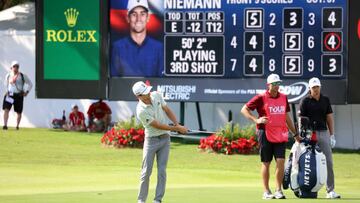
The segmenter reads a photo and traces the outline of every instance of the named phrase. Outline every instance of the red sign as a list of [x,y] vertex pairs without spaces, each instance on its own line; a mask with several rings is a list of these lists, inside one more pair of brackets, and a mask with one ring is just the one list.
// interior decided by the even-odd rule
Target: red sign
[[357,32],[359,40],[360,38],[360,18],[358,21],[358,27]]

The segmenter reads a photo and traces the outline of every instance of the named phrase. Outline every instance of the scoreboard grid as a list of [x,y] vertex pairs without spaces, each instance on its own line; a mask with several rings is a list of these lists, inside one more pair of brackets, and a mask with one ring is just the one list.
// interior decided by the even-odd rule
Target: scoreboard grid
[[[258,4],[254,3],[242,4],[227,4],[224,0],[220,9],[165,9],[164,15],[165,21],[164,25],[165,31],[164,43],[167,44],[167,36],[178,36],[178,40],[195,36],[201,36],[205,38],[212,36],[223,36],[223,42],[214,42],[214,38],[206,42],[223,45],[214,50],[218,62],[222,51],[221,47],[224,47],[224,64],[220,62],[211,70],[202,71],[198,69],[193,71],[189,68],[180,72],[175,70],[171,64],[177,63],[173,56],[173,50],[185,49],[181,47],[165,47],[165,76],[178,77],[202,77],[247,78],[257,77],[262,78],[271,73],[278,73],[281,77],[305,79],[316,76],[322,79],[346,79],[346,60],[343,53],[346,48],[347,27],[343,20],[347,9],[347,0],[317,1],[303,0],[294,2],[290,4]],[[196,60],[188,60],[185,64],[190,67],[195,64]],[[218,18],[209,19],[209,14]],[[193,46],[186,49],[198,50]],[[181,18],[174,18],[169,16],[181,16]],[[211,30],[208,26],[214,26]]]

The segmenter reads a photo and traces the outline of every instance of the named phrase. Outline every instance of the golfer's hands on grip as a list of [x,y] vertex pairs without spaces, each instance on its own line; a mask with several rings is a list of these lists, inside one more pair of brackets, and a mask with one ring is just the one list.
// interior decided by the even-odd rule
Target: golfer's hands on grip
[[188,130],[188,128],[179,124],[178,124],[174,126],[174,131],[176,131],[180,133],[181,134],[187,134]]
[[268,122],[268,117],[263,116],[263,117],[258,118],[256,121],[257,124],[267,124]]

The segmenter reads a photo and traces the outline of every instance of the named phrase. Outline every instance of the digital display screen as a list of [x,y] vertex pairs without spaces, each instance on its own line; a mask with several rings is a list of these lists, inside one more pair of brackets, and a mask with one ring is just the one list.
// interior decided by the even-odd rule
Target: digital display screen
[[[147,34],[163,45],[163,64],[155,64],[162,70],[153,74],[127,74],[126,70],[110,76],[127,77],[196,77],[233,78],[263,78],[272,73],[277,73],[283,78],[308,78],[312,77],[342,79],[346,77],[346,48],[347,26],[345,22],[347,11],[347,0],[229,0],[225,1],[217,0],[165,0],[163,1],[149,1],[150,17]],[[111,45],[111,61],[118,57],[116,52],[116,42],[129,36],[130,25],[127,21],[127,1],[112,0],[110,5]],[[147,60],[146,57],[132,59],[137,62],[124,62],[112,63],[111,70],[116,70],[120,64],[132,63],[145,68],[154,68],[150,65],[141,64],[140,60]],[[125,64],[126,68],[135,68]],[[154,49],[148,52],[158,51]],[[149,59],[143,63],[149,63]],[[125,52],[133,50],[122,50]],[[151,61],[153,65],[156,61]]]
[[[131,24],[127,9],[128,1],[110,0],[110,40],[109,69],[110,74],[109,97],[115,100],[133,100],[129,93],[120,91],[119,87],[130,89],[132,84],[139,80],[146,80],[158,90],[164,92],[168,100],[176,101],[194,101],[223,102],[245,102],[250,98],[266,89],[266,77],[272,73],[278,74],[284,81],[279,90],[286,93],[292,102],[298,102],[308,91],[306,82],[312,77],[317,77],[331,87],[337,87],[342,94],[334,95],[336,102],[342,103],[346,101],[347,57],[347,7],[347,0],[189,0],[162,0],[148,1],[149,19],[146,25],[146,38],[143,44],[135,44],[131,36]],[[124,39],[128,40],[130,45],[137,46],[118,46]],[[151,38],[152,45],[147,46],[147,38]]]

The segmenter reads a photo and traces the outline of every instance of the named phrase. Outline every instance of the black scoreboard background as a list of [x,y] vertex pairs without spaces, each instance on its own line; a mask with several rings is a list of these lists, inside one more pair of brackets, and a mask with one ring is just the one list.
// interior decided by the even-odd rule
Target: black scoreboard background
[[[138,80],[145,80],[157,90],[164,92],[165,98],[171,101],[233,102],[245,102],[253,96],[266,89],[266,77],[272,73],[278,73],[283,80],[280,90],[288,95],[290,102],[297,103],[307,93],[308,89],[306,83],[310,77],[319,77],[323,84],[323,92],[332,98],[333,103],[342,104],[347,103],[348,55],[348,0],[343,0],[185,0],[166,0],[162,1],[149,1],[150,9],[161,21],[163,30],[155,37],[164,43],[164,75],[152,78],[123,76],[109,78],[109,100],[136,100],[131,93],[131,85]],[[110,12],[114,9],[110,0]],[[114,39],[115,35],[113,30],[110,37]]]
[[306,78],[312,77],[341,79],[346,75],[344,53],[346,46],[347,26],[343,16],[347,14],[347,5],[346,0],[327,0],[319,1],[313,0],[281,1],[260,1],[218,1],[218,6],[215,1],[207,6],[213,8],[187,10],[172,8],[165,8],[165,74],[171,76],[216,76],[229,78],[262,77],[272,73],[278,73],[284,77],[291,78],[301,77]]
[[354,104],[360,104],[360,93],[359,89],[360,85],[360,11],[359,13],[360,7],[360,1],[356,0],[350,0],[349,3],[349,57],[348,55],[349,62],[348,85],[348,94],[347,103]]

